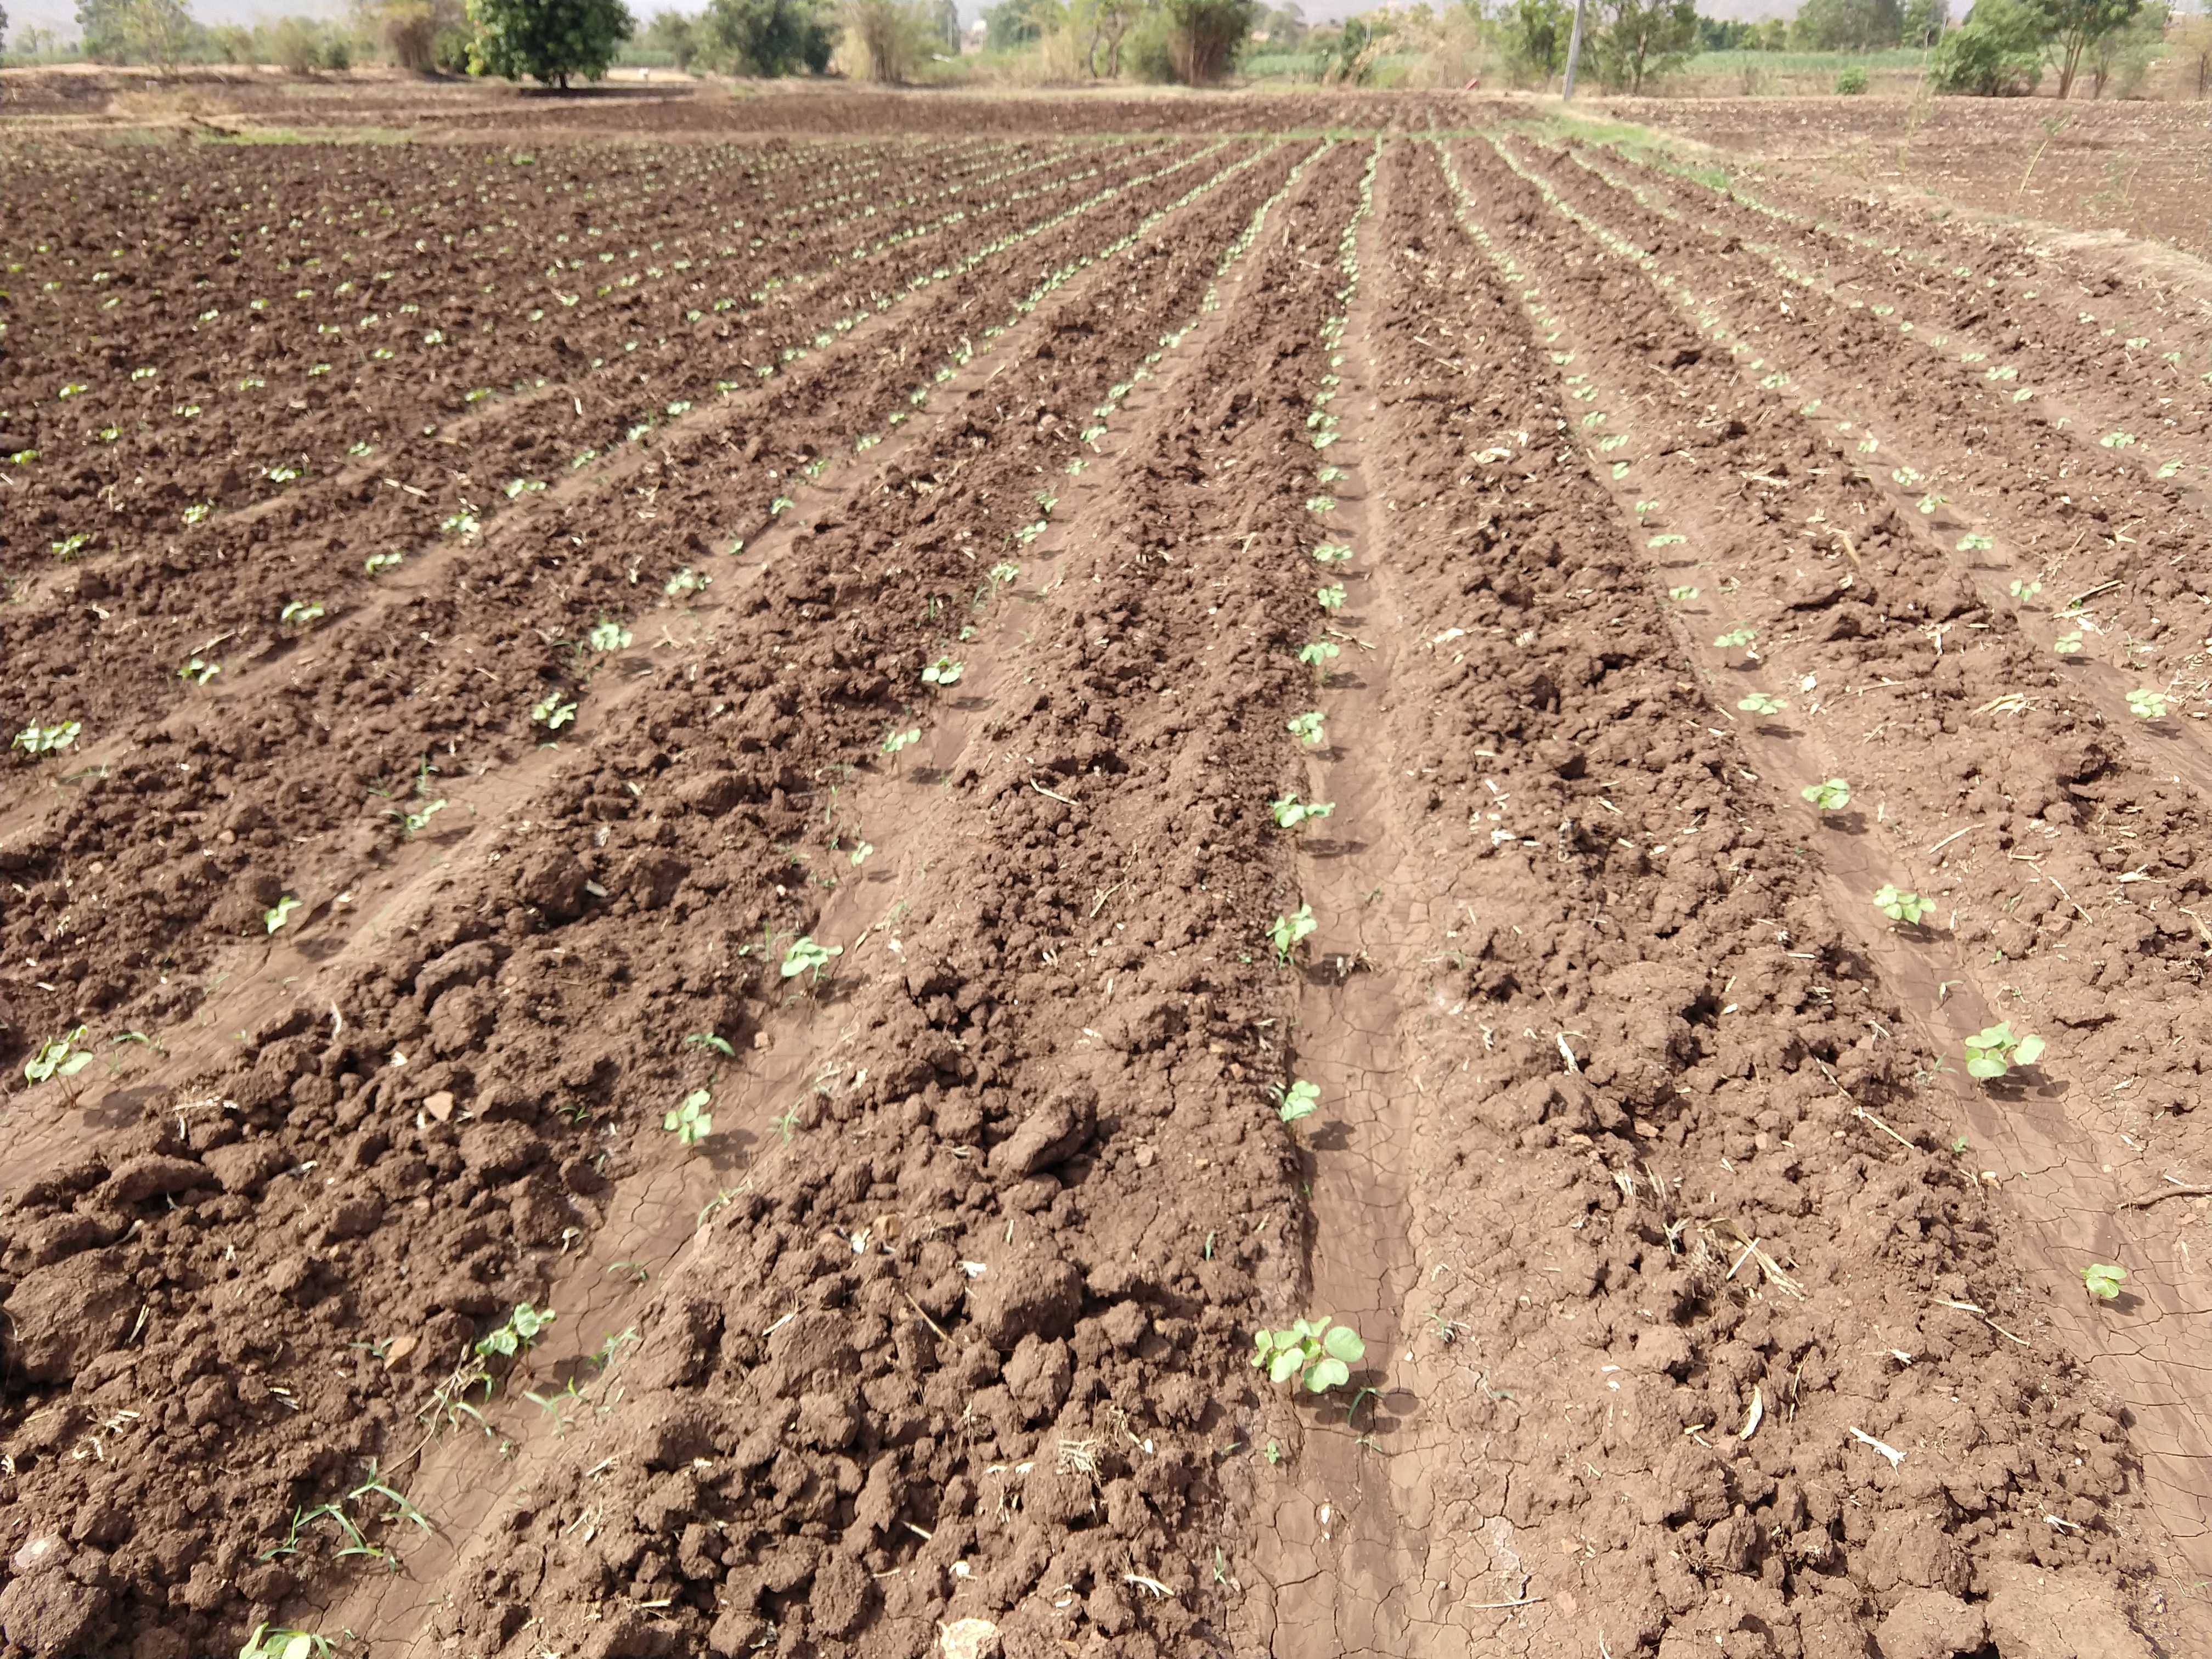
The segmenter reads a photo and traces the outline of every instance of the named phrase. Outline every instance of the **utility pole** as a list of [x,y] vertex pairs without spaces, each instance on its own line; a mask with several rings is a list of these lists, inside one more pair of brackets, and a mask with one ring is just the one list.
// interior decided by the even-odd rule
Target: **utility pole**
[[1583,31],[1584,14],[1586,0],[1576,0],[1574,14],[1562,93],[1563,101],[1571,100],[1574,92]]

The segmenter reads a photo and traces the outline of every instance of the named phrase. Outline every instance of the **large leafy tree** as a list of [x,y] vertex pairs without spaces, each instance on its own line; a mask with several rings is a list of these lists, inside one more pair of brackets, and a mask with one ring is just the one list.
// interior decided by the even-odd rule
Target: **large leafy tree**
[[1791,28],[1791,44],[1802,50],[1864,52],[1896,46],[1902,36],[1905,19],[1898,0],[1804,0]]
[[711,0],[700,24],[714,59],[738,73],[776,77],[807,70],[818,75],[827,70],[840,31],[811,0]]
[[1498,13],[1498,26],[1503,33],[1509,74],[1516,83],[1543,85],[1564,69],[1571,27],[1572,9],[1567,0],[1508,0]]
[[1179,79],[1191,85],[1212,85],[1225,77],[1248,46],[1257,13],[1257,0],[1164,0],[1170,31],[1170,56]]
[[2058,98],[2069,98],[2085,58],[2112,33],[2132,22],[2143,6],[2143,0],[2035,0],[2035,9],[2040,14],[2050,52],[2057,60],[2059,73]]
[[632,35],[635,22],[622,0],[468,0],[467,14],[475,33],[468,48],[471,71],[516,80],[527,76],[566,88],[573,75],[595,80],[605,73],[620,43]]
[[1680,66],[1695,45],[1697,25],[1696,0],[1599,0],[1596,8],[1603,23],[1595,42],[1599,76],[1607,88],[1640,94],[1648,82]]
[[1936,92],[1987,96],[2019,96],[2032,94],[2041,76],[2044,46],[2051,36],[2047,19],[2034,0],[1977,0],[1962,27],[1947,33],[1937,43],[1929,66],[1929,80]]

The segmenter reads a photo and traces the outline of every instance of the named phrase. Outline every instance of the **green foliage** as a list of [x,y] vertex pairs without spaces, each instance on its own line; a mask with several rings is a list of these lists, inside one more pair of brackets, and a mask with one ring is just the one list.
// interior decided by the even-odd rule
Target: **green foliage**
[[1850,789],[1846,779],[1832,778],[1803,787],[1800,795],[1822,812],[1838,811],[1848,806],[1850,798]]
[[684,1040],[685,1045],[709,1048],[728,1058],[735,1058],[735,1049],[727,1040],[713,1032],[689,1033]]
[[1571,28],[1572,6],[1565,0],[1507,0],[1498,10],[1496,25],[1504,47],[1507,74],[1515,85],[1541,88],[1564,69]]
[[58,752],[70,747],[82,732],[82,722],[71,720],[46,726],[32,725],[17,732],[13,738],[11,748],[21,750],[34,757]]
[[1286,723],[1286,730],[1309,747],[1322,747],[1326,741],[1322,716],[1318,711],[1308,711],[1297,715]]
[[879,744],[879,752],[895,761],[903,750],[919,741],[921,734],[919,728],[911,728],[902,731],[895,730],[886,733]]
[[1784,711],[1788,706],[1785,700],[1775,695],[1761,692],[1753,692],[1742,698],[1737,705],[1740,710],[1762,716],[1772,716]]
[[1316,1109],[1320,1093],[1318,1085],[1304,1079],[1295,1079],[1286,1089],[1279,1085],[1271,1085],[1270,1091],[1276,1102],[1279,1117],[1285,1124],[1298,1121],[1311,1115]]
[[618,45],[634,33],[635,21],[621,0],[468,0],[467,15],[475,32],[469,48],[471,71],[517,81],[526,76],[566,88],[572,75],[598,80],[612,63]]
[[603,617],[587,632],[586,641],[593,650],[604,653],[614,652],[629,648],[634,641],[633,632],[616,621]]
[[842,21],[847,37],[856,49],[860,66],[868,79],[888,84],[908,82],[929,55],[937,33],[934,8],[925,0],[842,0]]
[[831,959],[842,955],[842,946],[822,946],[810,937],[800,936],[788,948],[781,963],[781,976],[786,981],[811,972],[812,982],[818,982]]
[[1863,66],[1851,65],[1838,75],[1834,85],[1834,92],[1839,95],[1862,95],[1867,93],[1869,87],[1868,76]]
[[1327,817],[1334,811],[1334,803],[1322,802],[1302,803],[1294,793],[1269,802],[1270,810],[1277,826],[1288,830],[1297,829],[1308,820]]
[[1226,76],[1248,46],[1256,11],[1255,0],[1161,0],[1161,9],[1167,20],[1169,57],[1177,80],[1198,87],[1214,84]]
[[2035,0],[1977,0],[1965,24],[1945,33],[1935,46],[1929,70],[1929,84],[1933,92],[1985,96],[2022,96],[2033,92],[2041,78],[2044,47],[2050,36],[2047,21]]
[[1896,46],[1903,32],[1903,13],[1898,0],[1806,0],[1799,8],[1790,31],[1790,45],[1796,51],[1863,52],[1886,49]]
[[1348,562],[1352,556],[1352,550],[1347,545],[1325,541],[1312,550],[1312,556],[1316,562],[1327,564],[1340,564]]
[[334,1644],[328,1637],[290,1627],[273,1627],[265,1622],[258,1625],[239,1651],[238,1659],[325,1659],[334,1651]]
[[1364,1344],[1350,1326],[1333,1323],[1328,1316],[1311,1320],[1298,1319],[1285,1331],[1256,1331],[1252,1365],[1267,1370],[1272,1382],[1295,1381],[1316,1395],[1350,1381],[1350,1366],[1364,1358]]
[[2126,692],[2126,701],[2130,710],[2136,717],[2148,720],[2165,718],[2170,711],[2169,700],[2164,694],[2145,689],[2136,689]]
[[2125,1268],[2115,1264],[2092,1263],[2081,1270],[2086,1290],[2093,1297],[2107,1301],[2117,1300],[2127,1274]]
[[556,1320],[556,1311],[550,1308],[540,1310],[526,1303],[516,1305],[507,1320],[484,1335],[475,1345],[475,1352],[478,1356],[514,1358],[528,1349],[543,1330]]
[[549,730],[556,732],[573,721],[579,705],[557,690],[549,693],[531,708],[532,723],[545,725]]
[[1299,944],[1316,931],[1317,926],[1310,904],[1302,904],[1297,910],[1288,915],[1278,915],[1269,927],[1268,935],[1280,963],[1288,963]]
[[300,906],[301,902],[295,896],[285,895],[273,906],[267,908],[264,912],[266,933],[272,934],[284,927],[290,914]]
[[1964,1040],[1968,1075],[1988,1081],[2005,1076],[2013,1065],[2033,1066],[2045,1050],[2045,1038],[2032,1035],[2014,1036],[2008,1021],[1990,1026]]
[[1679,68],[1696,42],[1696,0],[1597,0],[1592,9],[1600,24],[1593,46],[1597,75],[1607,89],[1640,94],[1648,82]]
[[1878,909],[1893,921],[1917,926],[1935,908],[1933,903],[1914,892],[1897,888],[1893,884],[1885,884],[1875,894],[1873,900]]
[[941,689],[951,687],[957,683],[964,672],[965,664],[945,653],[923,667],[921,677],[924,684]]
[[55,1078],[71,1079],[88,1064],[94,1056],[90,1051],[79,1049],[76,1046],[86,1036],[88,1028],[81,1024],[63,1036],[44,1042],[24,1067],[26,1078],[34,1085]]
[[813,0],[711,0],[697,27],[706,57],[718,67],[739,75],[780,76],[805,73],[821,74],[827,70],[837,40],[838,27]]
[[1740,624],[1714,638],[1715,647],[1725,649],[1743,647],[1751,644],[1756,639],[1756,629],[1750,626]]
[[713,1132],[713,1117],[706,1109],[711,1103],[711,1092],[701,1086],[690,1091],[678,1107],[665,1115],[664,1129],[675,1133],[684,1147],[695,1146],[701,1139]]
[[1323,586],[1316,591],[1316,601],[1325,611],[1334,614],[1341,610],[1346,600],[1346,591],[1341,582]]

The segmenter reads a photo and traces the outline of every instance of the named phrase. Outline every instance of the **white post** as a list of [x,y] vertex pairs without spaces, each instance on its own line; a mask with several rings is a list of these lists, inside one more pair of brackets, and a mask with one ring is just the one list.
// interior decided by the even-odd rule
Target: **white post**
[[1576,0],[1574,14],[1562,94],[1563,101],[1571,100],[1574,93],[1583,30],[1585,0]]

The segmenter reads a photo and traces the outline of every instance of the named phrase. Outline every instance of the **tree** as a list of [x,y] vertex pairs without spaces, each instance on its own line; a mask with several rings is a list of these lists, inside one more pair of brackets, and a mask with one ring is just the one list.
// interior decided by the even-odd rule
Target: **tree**
[[1864,52],[1886,49],[1897,44],[1903,33],[1903,16],[1898,0],[1804,0],[1791,29],[1792,44],[1798,50]]
[[699,26],[705,40],[702,54],[723,68],[739,74],[771,77],[807,72],[819,75],[827,70],[837,42],[838,27],[825,20],[811,0],[711,0]]
[[1041,40],[1048,21],[1048,0],[1000,0],[1000,3],[987,9],[982,14],[986,27],[985,46],[994,51],[1012,51]]
[[697,50],[696,27],[693,19],[667,9],[656,13],[643,33],[642,40],[648,48],[668,54],[678,70],[687,70]]
[[2033,0],[2043,20],[2045,40],[2059,64],[2058,98],[2068,99],[2085,57],[2110,34],[2130,23],[2142,8],[2145,0]]
[[467,15],[475,32],[469,46],[470,71],[516,80],[527,76],[566,88],[572,75],[596,80],[605,74],[620,42],[631,38],[635,21],[622,0],[467,0]]
[[1901,45],[1924,51],[1933,46],[1945,34],[1949,21],[1949,0],[1905,0],[1901,13],[1899,41]]
[[2021,96],[2033,93],[2041,76],[2044,47],[2049,37],[2045,16],[2032,0],[1977,0],[1962,26],[1946,33],[1937,44],[1929,65],[1929,80],[1936,93],[1990,96]]
[[1499,14],[1498,25],[1503,31],[1508,75],[1516,84],[1544,85],[1563,70],[1571,26],[1571,8],[1567,0],[1512,0]]
[[1164,9],[1169,23],[1170,58],[1178,78],[1191,85],[1212,85],[1225,78],[1249,42],[1256,12],[1255,0],[1164,0]]
[[896,83],[909,80],[926,53],[925,41],[935,32],[935,19],[922,0],[843,0],[844,23],[847,33],[860,57],[862,71],[872,81]]
[[1600,80],[1609,89],[1640,94],[1647,82],[1679,67],[1695,44],[1697,18],[1694,0],[1595,0],[1595,6],[1602,25],[1594,44]]
[[2168,21],[2168,9],[2162,0],[2148,0],[2132,20],[2106,33],[2088,48],[2087,61],[2094,99],[2102,99],[2109,89],[2117,96],[2125,98],[2137,96],[2160,46],[2163,43]]

